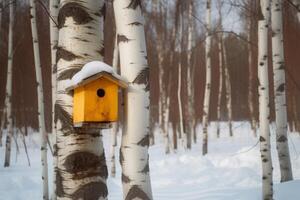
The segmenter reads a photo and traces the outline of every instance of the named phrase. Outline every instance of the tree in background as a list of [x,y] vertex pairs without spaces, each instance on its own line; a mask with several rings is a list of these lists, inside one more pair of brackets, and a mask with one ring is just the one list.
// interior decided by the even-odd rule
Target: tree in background
[[272,43],[273,63],[274,85],[275,106],[276,122],[276,142],[279,160],[280,165],[281,177],[282,182],[288,181],[293,179],[292,170],[289,152],[287,132],[288,125],[287,120],[286,90],[285,71],[284,49],[283,38],[283,34],[282,27],[283,29],[282,18],[282,0],[273,0],[271,9],[272,11]]

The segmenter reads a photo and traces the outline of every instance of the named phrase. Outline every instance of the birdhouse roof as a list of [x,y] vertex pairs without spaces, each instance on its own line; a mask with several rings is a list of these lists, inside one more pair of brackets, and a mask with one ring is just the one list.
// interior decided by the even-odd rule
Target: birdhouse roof
[[112,67],[102,62],[98,61],[94,61],[89,63],[88,63],[78,72],[74,75],[68,84],[66,90],[69,91],[73,90],[78,87],[83,86],[96,80],[102,78],[104,78],[119,86],[119,87],[126,88],[128,87],[128,82],[122,77],[115,72]]

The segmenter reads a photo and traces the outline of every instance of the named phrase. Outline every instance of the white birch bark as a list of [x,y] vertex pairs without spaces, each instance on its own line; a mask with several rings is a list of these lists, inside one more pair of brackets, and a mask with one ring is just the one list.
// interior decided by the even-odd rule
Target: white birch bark
[[144,20],[142,14],[140,1],[132,0],[114,0],[113,4],[114,6],[116,23],[118,32],[118,41],[120,56],[121,75],[127,79],[130,84],[125,96],[125,124],[120,152],[120,161],[122,168],[123,199],[130,200],[136,199],[147,200],[152,200],[152,193],[149,169],[149,157],[148,153],[149,141],[149,76],[149,69],[147,59],[147,55],[144,28]]
[[226,102],[228,114],[228,118],[229,134],[231,136],[233,136],[232,125],[232,97],[231,86],[231,82],[229,68],[227,56],[227,51],[225,43],[225,36],[223,33],[222,43],[223,41],[223,47],[224,65],[225,77],[226,95]]
[[218,97],[217,114],[217,137],[220,137],[220,130],[221,112],[221,105],[223,86],[223,59],[222,42],[222,37],[223,33],[219,34],[218,43],[218,47],[219,65],[219,84]]
[[203,138],[202,155],[206,155],[208,151],[208,130],[209,110],[210,101],[211,87],[211,0],[207,0],[206,7],[206,25],[205,23],[206,31],[205,51],[206,69],[206,77],[205,92],[204,96],[203,113],[202,125],[203,127]]
[[13,135],[13,128],[12,107],[12,91],[13,61],[13,36],[14,16],[14,5],[12,2],[9,6],[9,23],[8,44],[8,63],[7,70],[6,91],[6,96],[5,100],[6,104],[6,112],[8,123],[6,140],[5,159],[4,167],[8,167],[10,166],[11,148],[11,143]]
[[184,133],[183,116],[183,110],[181,90],[182,78],[182,61],[181,57],[182,51],[182,46],[183,26],[183,21],[182,12],[180,12],[179,15],[179,31],[178,38],[179,42],[177,45],[178,50],[180,59],[179,57],[178,70],[178,85],[177,94],[179,113],[179,139],[181,139],[181,142],[184,148],[186,149],[186,134]]
[[[249,16],[248,27],[248,41],[249,41],[247,45],[248,51],[248,66],[249,76],[248,95],[248,104],[250,117],[251,125],[251,129],[253,133],[254,137],[256,137],[257,136],[256,131],[257,124],[254,111],[254,96],[253,92],[255,79],[254,79],[253,60],[253,56],[252,45],[250,42],[252,38],[251,37],[253,25],[252,24],[252,20],[254,20],[250,17]],[[252,2],[253,4],[252,0],[250,3],[251,7],[251,11],[252,9]]]
[[[116,162],[115,153],[117,145],[117,138],[118,126],[118,122],[114,122],[116,123],[113,123],[111,131],[112,132],[111,137],[111,177],[115,177],[116,173]],[[116,72],[118,72],[119,53],[117,38],[117,31],[116,33],[115,42],[113,54],[113,67]]]
[[45,122],[44,101],[43,86],[42,71],[40,58],[39,45],[36,18],[36,4],[35,0],[30,0],[30,11],[31,17],[30,19],[31,23],[32,39],[33,43],[34,59],[37,84],[38,107],[38,115],[39,131],[41,135],[41,158],[42,170],[43,192],[43,199],[47,200],[48,198],[49,200],[48,181],[48,171],[47,148],[47,135]]
[[191,150],[192,138],[194,138],[195,130],[194,131],[195,123],[194,102],[194,79],[193,68],[192,63],[193,65],[192,58],[193,48],[195,45],[194,21],[193,12],[194,6],[193,1],[190,1],[189,5],[188,16],[188,37],[187,58],[187,91],[188,97],[187,108],[188,112],[187,121],[187,127],[188,129],[186,135],[187,133],[187,148]]
[[58,17],[59,39],[57,53],[57,91],[55,109],[55,119],[57,126],[57,163],[58,169],[56,175],[57,199],[98,199],[102,200],[107,198],[108,193],[106,183],[108,173],[105,158],[101,134],[98,130],[87,127],[79,128],[73,128],[72,111],[72,95],[66,92],[68,80],[88,62],[97,60],[102,61],[104,54],[103,20],[105,11],[104,0],[95,1],[91,0],[76,1],[70,0],[61,0]]
[[259,85],[258,89],[259,93],[259,116],[260,138],[260,148],[262,164],[262,199],[267,200],[272,200],[273,198],[272,163],[271,153],[270,138],[269,117],[270,113],[269,100],[269,90],[268,67],[268,34],[270,14],[270,0],[260,0],[262,13],[261,19],[258,22],[258,73]]
[[[51,54],[51,59],[52,79],[52,84],[51,82],[52,90],[52,134],[56,134],[56,125],[54,119],[55,112],[56,86],[56,79],[57,69],[56,60],[56,56],[58,41],[58,33],[57,20],[58,14],[59,0],[49,0],[50,15],[49,19],[50,29],[50,34]],[[54,154],[53,157],[53,167],[54,171],[53,176],[53,190],[51,200],[56,200],[56,184],[57,160],[57,153],[56,136],[55,137],[53,147]]]
[[280,165],[281,177],[281,182],[289,181],[293,179],[290,157],[289,152],[287,132],[287,125],[288,127],[287,118],[286,93],[285,68],[284,52],[283,39],[283,33],[282,26],[283,28],[282,19],[282,0],[273,0],[272,3],[272,34],[272,43],[273,63],[274,85],[275,106],[276,122],[276,142],[279,160]]

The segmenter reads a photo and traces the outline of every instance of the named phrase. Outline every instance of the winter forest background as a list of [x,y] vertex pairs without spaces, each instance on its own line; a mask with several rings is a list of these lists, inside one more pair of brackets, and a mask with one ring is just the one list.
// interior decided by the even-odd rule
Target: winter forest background
[[[147,117],[144,111],[149,109],[149,139],[147,122],[142,122],[135,118],[129,122],[124,119],[127,113],[122,109],[127,106],[123,98],[119,98],[119,123],[112,128],[98,133],[100,143],[95,142],[87,143],[88,148],[99,151],[101,160],[91,164],[88,158],[82,159],[94,168],[100,167],[100,172],[87,174],[95,177],[88,179],[89,184],[93,182],[93,178],[100,178],[102,182],[98,185],[85,185],[83,180],[75,192],[66,197],[70,199],[123,199],[161,200],[182,199],[186,200],[211,199],[262,199],[300,199],[299,187],[300,171],[299,145],[300,121],[300,56],[300,0],[153,0],[149,1],[133,0],[99,0],[99,2],[88,0],[76,1],[60,0],[71,7],[77,4],[100,6],[104,1],[106,5],[92,14],[98,21],[104,20],[104,36],[103,47],[98,54],[105,63],[118,68],[118,74],[122,69],[122,47],[115,48],[120,44],[130,45],[130,40],[116,31],[116,16],[121,16],[122,11],[114,9],[126,2],[130,5],[125,9],[132,9],[137,20],[132,26],[144,25],[147,55],[140,60],[147,60],[149,65],[150,105],[140,110],[140,104],[133,101],[127,104],[132,105],[136,104],[136,116]],[[56,152],[56,139],[53,127],[53,92],[50,34],[50,22],[57,20],[51,16],[48,0],[0,0],[1,5],[0,36],[0,119],[1,130],[0,165],[4,163],[5,140],[8,130],[6,92],[9,31],[9,12],[13,4],[14,14],[13,34],[12,107],[13,138],[12,143],[12,162],[8,168],[0,167],[0,193],[4,193],[3,199],[48,199],[45,195],[45,181],[41,179],[41,172],[45,165],[45,157],[42,156],[43,167],[41,167],[39,147],[45,153],[45,140],[40,141],[42,131],[39,122],[37,83],[34,57],[31,8],[30,3],[35,2],[45,110],[45,127],[48,134],[48,154],[49,190],[47,196],[53,200],[62,198],[69,186],[65,182],[72,180],[59,180],[57,174],[59,170],[64,171],[64,166]],[[273,61],[279,48],[275,48],[277,32],[270,26],[263,26],[271,11],[270,3],[282,6],[284,62],[278,61],[275,65],[284,63],[286,83],[280,87],[274,86],[274,78]],[[279,92],[286,91],[287,124],[288,135],[278,135],[276,123],[275,94]],[[132,132],[134,140],[141,139],[137,144],[136,154],[123,153],[128,146],[123,144],[128,123],[131,128],[136,126],[141,133]],[[142,94],[147,96],[147,73],[141,68],[133,83],[139,78]],[[75,74],[78,70],[71,70],[58,78],[58,82]],[[207,73],[209,56],[211,60],[211,83],[207,84]],[[65,66],[73,62],[66,55],[59,55],[56,61],[67,60]],[[136,165],[125,165],[138,158],[137,154],[143,156]],[[65,152],[61,141],[58,151],[61,156]],[[116,48],[119,52],[121,61],[116,62]],[[210,101],[206,101],[205,94],[210,89]],[[64,133],[65,126],[60,124],[59,134]],[[66,29],[74,24],[65,19]],[[80,172],[74,179],[86,179]],[[137,40],[143,49],[143,36]],[[208,22],[208,12],[211,12],[211,23],[209,27]],[[266,97],[267,92],[270,102],[258,99]],[[101,171],[106,165],[109,174]],[[61,134],[60,138],[68,138],[68,134]],[[141,166],[143,170],[130,174]],[[264,84],[269,84],[269,92],[265,89]],[[19,193],[11,191],[16,186]],[[27,167],[27,161],[31,161],[31,167]],[[72,18],[73,13],[64,18]],[[264,68],[268,73],[258,70]],[[63,66],[60,62],[59,66],[61,71]],[[268,75],[269,80],[262,79]],[[60,181],[66,185],[58,185]],[[140,15],[140,8],[144,19]],[[209,148],[205,147],[207,141]],[[209,106],[209,112],[205,112]]]

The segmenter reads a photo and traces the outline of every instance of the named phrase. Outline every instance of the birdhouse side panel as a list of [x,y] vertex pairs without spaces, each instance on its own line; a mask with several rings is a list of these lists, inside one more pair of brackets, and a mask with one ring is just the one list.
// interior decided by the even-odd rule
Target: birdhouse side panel
[[73,122],[76,124],[84,121],[85,113],[84,114],[85,108],[85,94],[84,89],[83,87],[79,87],[74,90],[73,107]]
[[118,86],[114,83],[106,79],[102,78],[94,81],[84,86],[85,96],[85,116],[84,118],[85,122],[112,122],[117,121],[118,117]]

